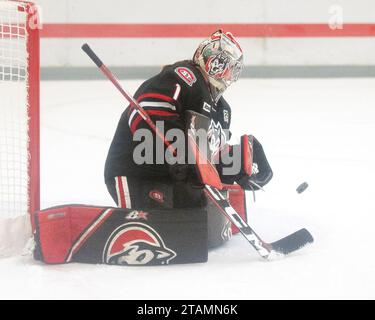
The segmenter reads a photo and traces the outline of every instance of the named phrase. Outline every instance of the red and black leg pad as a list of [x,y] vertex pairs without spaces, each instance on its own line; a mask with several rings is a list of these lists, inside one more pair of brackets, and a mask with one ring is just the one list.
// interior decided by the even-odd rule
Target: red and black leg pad
[[36,247],[34,251],[34,258],[49,264],[59,264],[72,262],[121,265],[164,265],[169,264],[206,262],[208,257],[207,242],[207,213],[205,209],[184,210],[180,209],[139,211],[128,209],[79,205],[68,205],[48,209],[40,211],[35,214],[35,223],[36,227],[35,236]]
[[[248,222],[247,208],[246,205],[245,190],[243,190],[241,186],[240,186],[236,184],[234,185],[223,185],[224,190],[227,190],[228,194],[228,199],[231,205],[241,217],[245,222]],[[240,232],[239,231],[237,227],[232,224],[232,234],[236,234]]]

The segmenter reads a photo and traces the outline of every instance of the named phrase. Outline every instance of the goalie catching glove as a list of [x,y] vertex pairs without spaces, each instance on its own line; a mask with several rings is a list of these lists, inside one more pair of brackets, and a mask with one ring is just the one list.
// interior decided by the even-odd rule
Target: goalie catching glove
[[244,190],[259,190],[271,180],[273,176],[273,172],[268,162],[262,146],[254,136],[250,135],[243,135],[241,138],[241,145],[231,148],[230,152],[234,152],[239,146],[241,150],[241,170],[237,175],[231,176],[222,176],[223,182],[232,184],[235,182],[239,184]]

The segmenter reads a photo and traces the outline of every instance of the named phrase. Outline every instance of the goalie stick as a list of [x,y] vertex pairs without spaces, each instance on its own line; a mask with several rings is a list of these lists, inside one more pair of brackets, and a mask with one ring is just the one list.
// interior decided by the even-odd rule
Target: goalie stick
[[[221,183],[215,182],[216,183],[205,184],[204,192],[212,201],[222,214],[223,214],[238,228],[241,233],[259,254],[262,258],[269,259],[274,256],[273,252],[279,255],[286,255],[295,251],[303,247],[308,244],[313,242],[312,236],[306,229],[302,229],[294,233],[289,235],[282,239],[272,243],[264,242],[246,222],[241,217],[233,208],[230,204],[220,192],[217,187],[221,187]],[[164,143],[173,155],[174,151],[170,144],[159,131],[147,113],[142,108],[133,97],[124,90],[117,79],[112,73],[87,44],[83,44],[82,49],[92,60],[103,73],[115,86],[120,92],[137,111],[139,114],[155,133]],[[216,170],[209,161],[208,169],[217,174]],[[203,170],[198,166],[198,170],[202,172],[207,170]],[[190,140],[195,142],[190,135]]]

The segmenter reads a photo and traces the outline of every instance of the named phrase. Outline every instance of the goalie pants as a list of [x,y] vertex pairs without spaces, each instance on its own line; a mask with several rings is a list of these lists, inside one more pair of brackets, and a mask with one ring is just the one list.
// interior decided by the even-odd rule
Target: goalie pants
[[195,186],[189,183],[183,182],[176,182],[168,180],[150,180],[122,176],[113,178],[113,181],[107,182],[107,189],[119,208],[129,208],[137,210],[168,209],[199,209],[206,208],[207,216],[208,248],[213,248],[221,245],[230,239],[232,234],[230,222],[217,209],[206,197],[201,186]]

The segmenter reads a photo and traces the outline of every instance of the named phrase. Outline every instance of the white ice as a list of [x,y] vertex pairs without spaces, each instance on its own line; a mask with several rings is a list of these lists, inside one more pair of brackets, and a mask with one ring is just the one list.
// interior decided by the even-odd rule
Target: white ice
[[[236,236],[230,243],[209,253],[209,263],[154,267],[125,267],[76,264],[48,266],[35,261],[28,255],[0,260],[0,298],[99,299],[284,299],[375,298],[375,252],[374,248],[375,208],[374,200],[375,162],[374,138],[375,134],[375,79],[318,79],[300,80],[243,79],[231,87],[226,95],[233,108],[233,130],[235,134],[252,133],[262,142],[274,171],[274,178],[263,193],[258,191],[256,204],[248,194],[249,223],[268,241],[273,241],[302,227],[308,228],[316,239],[314,244],[284,259],[270,262],[263,262],[241,236]],[[72,203],[113,205],[103,183],[103,167],[106,154],[120,114],[127,103],[107,81],[62,82],[42,82],[41,120],[42,130],[42,204],[44,208],[52,205]],[[305,180],[310,186],[303,194],[297,194],[295,188]],[[121,81],[133,93],[141,81]]]

